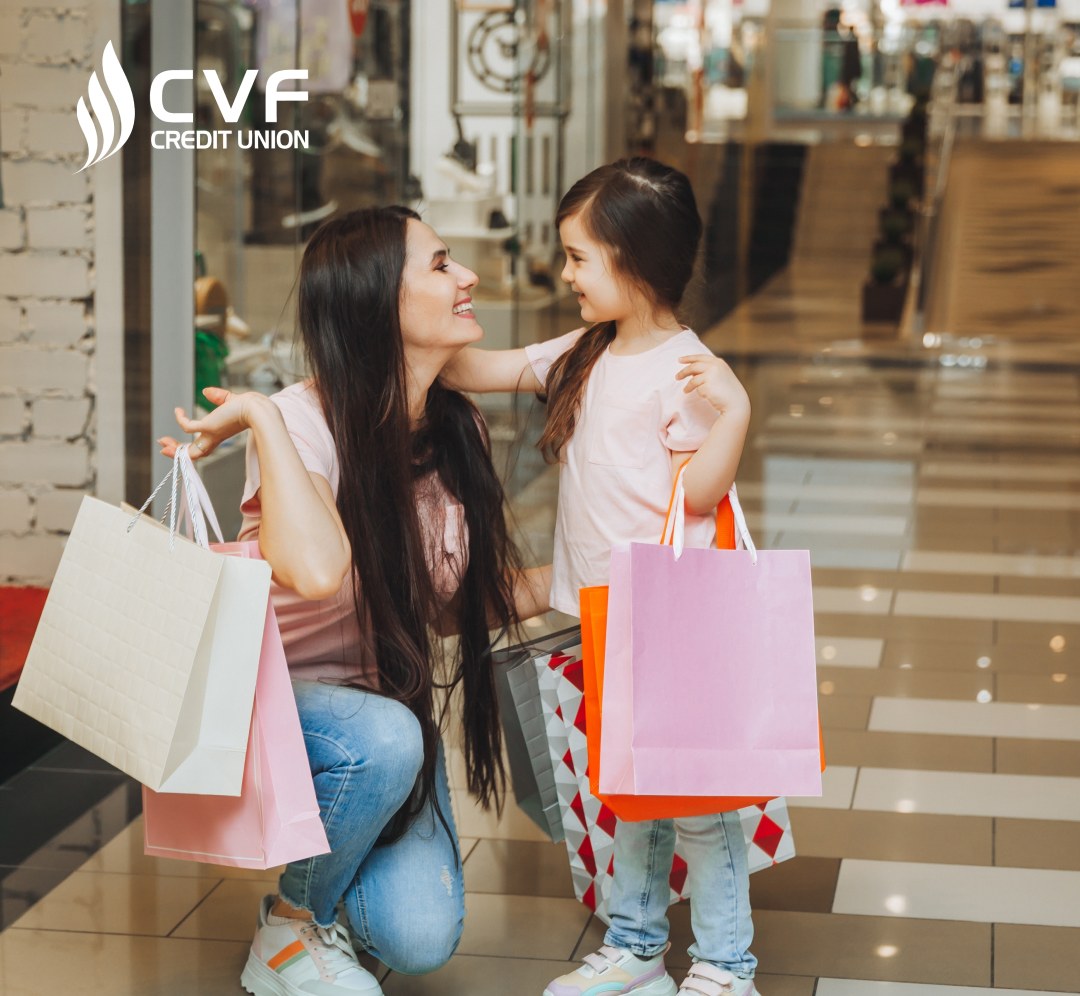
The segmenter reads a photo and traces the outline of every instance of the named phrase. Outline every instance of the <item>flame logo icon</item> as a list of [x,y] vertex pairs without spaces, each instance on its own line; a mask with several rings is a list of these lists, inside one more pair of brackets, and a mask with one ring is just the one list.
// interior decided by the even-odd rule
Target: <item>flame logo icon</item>
[[134,99],[131,87],[110,41],[103,52],[102,68],[105,84],[103,88],[96,71],[92,75],[88,87],[90,110],[82,96],[78,100],[76,115],[87,144],[88,154],[85,164],[76,172],[80,172],[115,154],[129,138],[133,127],[135,115]]

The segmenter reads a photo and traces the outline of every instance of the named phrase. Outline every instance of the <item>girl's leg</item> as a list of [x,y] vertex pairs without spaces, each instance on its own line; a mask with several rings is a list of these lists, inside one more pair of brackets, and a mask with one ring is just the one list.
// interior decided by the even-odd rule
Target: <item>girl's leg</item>
[[605,936],[605,944],[629,950],[639,958],[651,958],[663,952],[667,943],[669,931],[667,912],[670,896],[669,883],[676,838],[674,822],[670,820],[634,822],[619,820],[616,827],[614,850],[614,877],[608,908],[611,924]]
[[287,865],[278,885],[281,899],[299,909],[310,911],[317,925],[326,927],[334,923],[336,906],[388,822],[412,793],[422,762],[422,741],[419,723],[407,707],[396,701],[361,690],[321,682],[297,681],[293,685],[316,793],[331,852]]
[[758,962],[749,949],[754,935],[749,898],[749,877],[747,851],[738,811],[715,815],[684,818],[675,821],[679,840],[688,865],[692,925],[695,941],[688,951],[692,958],[710,963],[741,977],[752,977]]
[[436,970],[450,959],[460,940],[464,921],[464,883],[446,773],[444,751],[440,744],[436,773],[436,799],[450,830],[449,835],[430,804],[419,814],[401,838],[387,845],[377,845],[366,858],[345,895],[345,907],[351,929],[366,949],[394,971],[417,976]]

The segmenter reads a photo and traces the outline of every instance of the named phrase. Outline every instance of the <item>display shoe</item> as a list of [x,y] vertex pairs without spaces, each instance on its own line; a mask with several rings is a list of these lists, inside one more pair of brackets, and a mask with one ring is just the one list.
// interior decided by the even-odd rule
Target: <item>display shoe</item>
[[311,920],[298,920],[275,916],[270,913],[275,896],[266,896],[261,904],[258,926],[241,979],[244,989],[255,996],[384,996],[376,979],[359,964],[345,927],[336,922],[328,928],[320,927]]
[[632,993],[636,996],[677,996],[676,982],[666,972],[663,954],[647,959],[637,957],[627,950],[604,945],[597,952],[587,955],[581,967],[552,981],[544,991],[544,996],[615,996]]
[[752,979],[743,979],[726,970],[717,967],[708,962],[695,961],[678,991],[679,996],[760,996]]

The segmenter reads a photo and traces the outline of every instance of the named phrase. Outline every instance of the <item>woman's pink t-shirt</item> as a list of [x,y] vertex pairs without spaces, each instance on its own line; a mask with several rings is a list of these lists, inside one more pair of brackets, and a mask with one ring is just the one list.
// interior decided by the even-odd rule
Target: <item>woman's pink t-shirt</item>
[[[322,600],[306,600],[289,589],[273,583],[271,593],[290,670],[294,678],[362,678],[370,684],[378,684],[371,641],[359,624],[355,610],[353,580],[350,576],[336,595]],[[417,482],[416,493],[422,528],[437,592],[448,601],[457,590],[467,564],[467,536],[462,507],[451,497],[435,473]],[[326,478],[336,499],[341,475],[337,452],[317,394],[310,381],[290,386],[269,399],[278,406],[305,469]],[[257,539],[262,516],[258,493],[261,483],[258,455],[253,440],[249,438],[246,456],[247,476],[241,508],[244,517],[240,539]]]
[[[698,450],[719,414],[700,395],[684,393],[685,381],[675,380],[681,356],[710,352],[693,331],[685,330],[643,353],[616,356],[606,349],[591,370],[573,434],[562,453],[553,563],[552,607],[561,612],[579,616],[579,588],[608,583],[611,546],[632,541],[659,542],[672,490],[672,453]],[[553,362],[574,344],[585,330],[581,329],[525,349],[536,378],[543,384]],[[715,517],[686,515],[686,546],[708,547],[715,542]]]

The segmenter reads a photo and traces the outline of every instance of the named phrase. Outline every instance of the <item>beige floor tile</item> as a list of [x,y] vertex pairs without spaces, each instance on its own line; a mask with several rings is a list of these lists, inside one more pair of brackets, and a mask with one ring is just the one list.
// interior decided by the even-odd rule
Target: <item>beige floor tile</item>
[[908,592],[898,592],[893,609],[894,615],[930,618],[941,618],[1007,620],[1013,622],[1040,622],[1048,626],[1070,623],[1080,616],[1080,600],[1067,597],[956,593],[952,592]]
[[774,911],[756,911],[754,950],[763,971],[831,977],[929,982],[953,985],[989,985],[991,980],[991,924],[906,920],[898,918]]
[[1003,988],[1029,988],[1059,991],[1076,991],[1080,982],[1080,928],[1063,928],[1025,925],[997,924],[994,928],[994,985]]
[[465,864],[465,885],[468,892],[508,895],[542,896],[574,899],[574,892],[566,847],[563,843],[541,843],[501,840],[481,840]]
[[493,809],[485,811],[472,796],[463,790],[452,789],[451,794],[457,831],[462,837],[547,842],[549,838],[513,802],[512,798],[507,800],[501,817]]
[[993,858],[993,821],[988,817],[945,816],[933,814],[909,814],[844,810],[800,809],[792,814],[792,827],[797,853],[810,856],[861,858],[865,859],[989,865]]
[[867,696],[829,695],[819,697],[819,712],[821,724],[825,730],[866,730],[872,699]]
[[196,941],[103,933],[90,933],[11,928],[0,935],[0,991],[6,996],[42,996],[47,993],[71,996],[241,996],[239,980],[250,942]]
[[577,900],[539,897],[505,896],[473,893],[466,896],[466,916],[464,932],[458,951],[463,954],[534,958],[549,960],[569,959],[591,914]]
[[996,744],[996,771],[1007,774],[1053,775],[1071,777],[1080,776],[1080,743],[1072,741],[1043,741],[999,738]]
[[151,857],[144,854],[142,821],[141,816],[88,860],[79,870],[144,875],[192,877],[219,880],[223,878],[232,878],[270,883],[277,883],[281,869],[252,870],[187,861]]
[[[972,699],[986,686],[988,677],[985,671],[972,668],[973,674],[950,670],[938,671],[888,668],[866,669],[839,668],[818,666],[819,692],[826,695],[825,682],[831,683],[832,693],[842,695],[864,695],[898,697],[951,699]],[[1075,683],[1080,686],[1080,679]]]
[[276,890],[266,883],[235,880],[225,880],[180,922],[171,935],[175,937],[236,940],[250,942],[257,921],[259,905],[264,896]]
[[993,576],[957,573],[934,573],[905,570],[893,571],[829,568],[814,568],[814,584],[842,587],[854,587],[868,585],[899,590],[936,591],[991,593],[995,590]]
[[994,770],[994,745],[992,739],[981,737],[968,737],[829,729],[825,736],[827,762],[841,765],[908,768],[932,770],[989,772]]
[[72,874],[16,922],[18,926],[27,928],[166,936],[212,891],[220,880],[184,877],[170,877],[80,871]]
[[995,822],[995,864],[1006,867],[1043,868],[1080,871],[1080,824],[1068,822],[1031,819],[1017,819],[997,818]]
[[543,960],[521,957],[501,957],[457,954],[442,969],[424,976],[405,976],[391,972],[382,983],[385,996],[490,996],[505,996],[510,993],[528,996],[541,993],[548,982],[576,967],[569,962],[557,960]]

